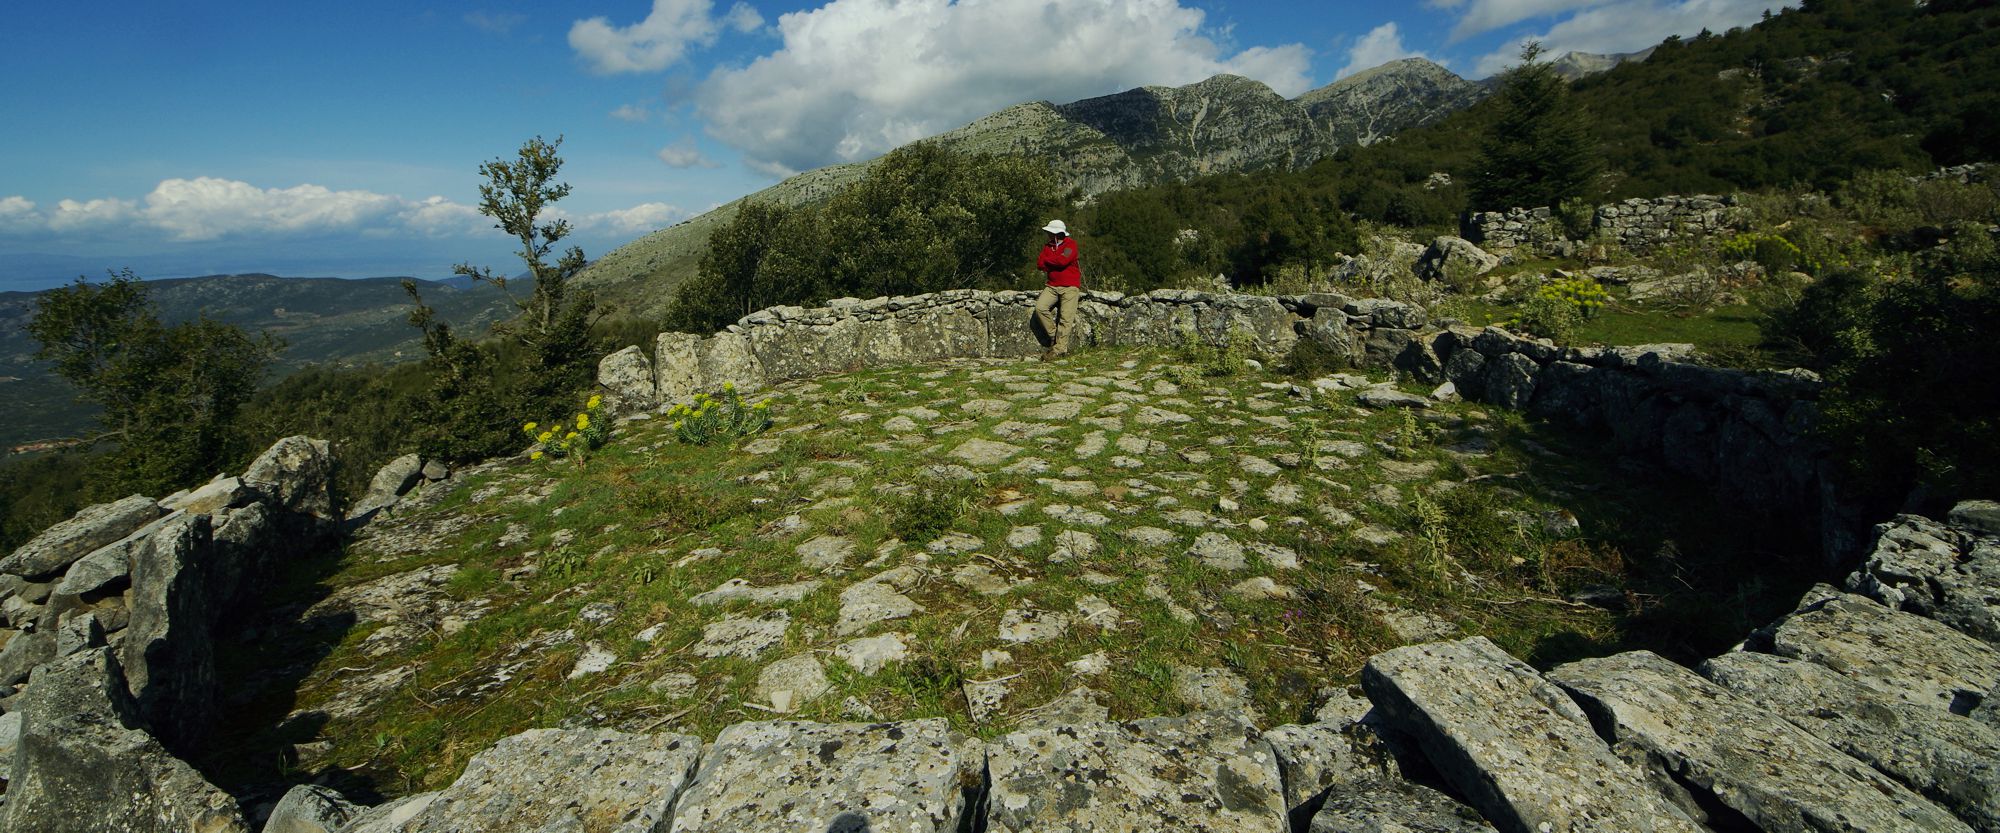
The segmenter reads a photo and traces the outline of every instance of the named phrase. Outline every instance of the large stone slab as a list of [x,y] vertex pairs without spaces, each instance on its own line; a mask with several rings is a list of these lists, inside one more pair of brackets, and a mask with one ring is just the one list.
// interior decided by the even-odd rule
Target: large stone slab
[[1791,721],[1838,749],[1869,764],[1982,830],[2000,830],[2000,729],[1975,720],[1892,698],[1814,663],[1752,652],[1731,652],[1707,661],[1700,669],[1704,675],[1763,710]]
[[655,342],[654,371],[657,402],[664,407],[689,401],[703,389],[700,361],[700,337],[689,333],[667,332],[658,335]]
[[1204,831],[1269,833],[1287,828],[1277,757],[1244,715],[1236,712],[1202,712],[1174,718],[1152,718],[1125,723],[1102,722],[1021,730],[988,744],[989,787],[987,829],[996,833]]
[[117,663],[108,650],[96,648],[44,665],[20,700],[21,733],[12,762],[1,829],[17,833],[250,833],[233,797],[208,783],[191,767],[175,758],[140,727]]
[[122,539],[162,515],[165,511],[149,497],[133,495],[114,502],[90,506],[44,531],[0,561],[0,573],[35,579],[44,579],[59,574],[72,563],[98,549]]
[[[1346,785],[1400,780],[1400,770],[1387,744],[1372,724],[1363,722],[1358,714],[1344,719],[1281,726],[1264,733],[1277,758],[1281,772],[1287,809],[1292,815],[1294,828],[1300,828],[1312,819],[1330,791]],[[1357,704],[1365,709],[1365,700]]]
[[129,690],[147,724],[170,748],[185,749],[209,730],[214,714],[216,690],[213,623],[217,608],[215,559],[209,559],[213,531],[210,516],[181,514],[174,516],[145,539],[133,554],[130,623],[120,639],[120,657]]
[[893,723],[869,724],[825,724],[802,722],[749,722],[724,728],[702,760],[699,770],[675,807],[671,830],[675,833],[735,833],[739,831],[839,831],[881,833],[953,833],[967,810],[964,791],[978,784],[981,762],[978,741],[954,733],[943,718]]
[[687,783],[701,749],[701,741],[693,736],[632,734],[608,730],[535,729],[505,739],[472,758],[462,775],[410,818],[378,829],[400,833],[541,833],[548,830],[581,833],[651,833],[662,828],[666,815]]
[[1904,515],[1877,526],[1878,540],[1860,568],[1845,580],[1848,589],[1894,608],[1934,619],[1990,644],[2000,645],[2000,539],[1980,536],[1920,517]]
[[1609,830],[1698,832],[1703,828],[1646,783],[1642,774],[1618,758],[1594,733],[1584,712],[1558,688],[1481,636],[1462,640],[1404,647],[1374,656],[1363,669],[1362,684],[1387,725],[1414,737],[1443,777],[1500,829],[1517,833],[1578,833]]
[[1688,784],[1705,790],[1770,833],[1812,833],[1835,829],[1887,831],[1970,831],[1950,814],[1794,724],[1651,652],[1637,651],[1565,664],[1551,671],[1548,677],[1572,692],[1630,758],[1644,760]]
[[1328,792],[1323,803],[1304,829],[1310,833],[1475,833],[1494,830],[1476,811],[1435,789],[1411,782],[1392,779],[1377,779],[1341,783]]
[[331,490],[334,463],[330,445],[327,441],[297,435],[279,439],[247,467],[240,479],[243,484],[262,493],[279,509],[324,520],[335,520]]
[[1912,703],[1964,715],[1975,709],[2000,679],[2000,650],[1925,617],[1890,609],[1870,599],[1819,586],[1808,593],[1801,607],[1758,634],[1757,643],[1768,643],[1769,653],[1816,662],[1877,690]]

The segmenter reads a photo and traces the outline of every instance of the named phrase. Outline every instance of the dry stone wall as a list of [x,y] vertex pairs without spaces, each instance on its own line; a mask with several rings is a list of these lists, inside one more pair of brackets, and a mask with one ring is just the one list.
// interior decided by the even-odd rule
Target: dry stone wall
[[[1592,214],[1592,234],[1635,252],[1647,252],[1663,246],[1709,236],[1744,227],[1747,218],[1735,196],[1692,195],[1649,199],[1635,198],[1596,207]],[[1491,212],[1472,212],[1464,220],[1464,236],[1489,251],[1504,254],[1522,250],[1547,255],[1568,244],[1548,206]]]

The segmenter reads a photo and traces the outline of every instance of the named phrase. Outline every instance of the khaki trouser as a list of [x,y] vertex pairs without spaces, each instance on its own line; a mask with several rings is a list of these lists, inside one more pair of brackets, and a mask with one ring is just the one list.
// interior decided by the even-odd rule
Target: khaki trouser
[[[1051,338],[1050,351],[1057,356],[1067,354],[1072,330],[1078,314],[1077,310],[1082,290],[1075,286],[1046,286],[1040,294],[1034,307],[1034,318]],[[1060,303],[1059,316],[1056,307]]]

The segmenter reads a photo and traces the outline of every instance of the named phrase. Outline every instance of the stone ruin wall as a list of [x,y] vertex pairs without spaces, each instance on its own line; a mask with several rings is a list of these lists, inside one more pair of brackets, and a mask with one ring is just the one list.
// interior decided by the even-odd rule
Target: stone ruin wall
[[[957,734],[941,719],[858,725],[776,721],[735,724],[714,739],[595,730],[529,730],[478,754],[453,786],[367,809],[323,787],[298,786],[272,809],[266,832],[372,833],[461,830],[705,831],[1208,830],[1673,830],[1738,829],[2000,830],[2000,571],[2000,503],[1968,502],[1943,522],[1901,515],[1871,531],[1872,549],[1842,589],[1817,587],[1790,613],[1692,672],[1644,651],[1572,663],[1541,674],[1481,638],[1407,646],[1370,658],[1359,690],[1334,691],[1309,721],[1265,730],[1239,711],[1117,722],[1080,690],[1032,714],[1012,733],[986,742]],[[1,831],[251,831],[235,805],[155,738],[184,738],[204,723],[216,682],[198,650],[264,559],[284,553],[281,536],[329,525],[323,444],[290,437],[243,476],[166,500],[180,512],[131,533],[146,554],[128,557],[127,622],[107,635],[103,613],[55,615],[56,651],[31,665],[26,689],[0,705],[0,753],[12,757]],[[1392,368],[1453,395],[1574,421],[1663,466],[1710,482],[1727,497],[1824,521],[1830,485],[1818,449],[1804,438],[1819,384],[1808,375],[1721,371],[1688,363],[1680,346],[1566,349],[1496,331],[1433,326],[1412,306],[1326,294],[1276,298],[1163,291],[1143,296],[1091,295],[1081,338],[1092,345],[1176,345],[1191,331],[1214,342],[1237,330],[1268,354],[1308,337],[1366,367]],[[1027,330],[1030,294],[965,292],[758,312],[716,336],[662,335],[651,353],[632,347],[604,359],[599,380],[632,412],[650,411],[729,381],[744,389],[855,368],[957,357],[1025,357],[1040,349]],[[419,467],[410,459],[385,467],[376,504],[410,488]],[[207,523],[213,531],[182,548],[160,530]],[[233,526],[256,544],[229,553],[214,545]]]
[[[1744,228],[1747,218],[1736,196],[1695,195],[1691,196],[1669,196],[1651,199],[1634,198],[1595,207],[1592,216],[1592,234],[1635,253],[1646,253],[1662,247]],[[1554,254],[1571,247],[1548,206],[1470,213],[1461,224],[1464,237],[1491,252],[1504,255],[1523,251],[1538,255]]]

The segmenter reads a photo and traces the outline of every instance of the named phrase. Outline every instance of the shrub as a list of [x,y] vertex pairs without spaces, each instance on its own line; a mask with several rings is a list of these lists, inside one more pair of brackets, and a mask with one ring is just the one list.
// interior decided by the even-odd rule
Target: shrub
[[730,442],[766,430],[772,423],[766,401],[745,406],[733,383],[725,383],[720,398],[700,393],[692,405],[676,405],[669,413],[676,436],[682,442],[695,445],[707,445],[717,442]]
[[1562,343],[1570,342],[1582,320],[1576,306],[1563,299],[1538,293],[1523,301],[1517,310],[1515,317],[1506,323],[1507,327]]
[[1315,378],[1347,369],[1351,363],[1347,357],[1328,348],[1312,338],[1301,337],[1295,341],[1284,362],[1286,373],[1297,378]]
[[572,420],[554,423],[545,427],[533,421],[523,424],[523,431],[536,440],[530,452],[530,459],[539,460],[548,457],[556,459],[574,458],[579,463],[585,460],[589,452],[601,447],[609,438],[609,426],[600,413],[602,398],[593,394]]
[[1756,262],[1767,276],[1797,271],[1816,274],[1824,267],[1819,259],[1810,256],[1794,242],[1780,235],[1758,232],[1748,232],[1731,238],[1720,245],[1720,255],[1728,262],[1747,261]]
[[1250,336],[1240,329],[1232,329],[1219,343],[1212,343],[1191,328],[1181,332],[1181,342],[1176,351],[1181,359],[1203,377],[1225,377],[1234,375],[1242,369],[1252,346]]
[[888,528],[891,534],[907,542],[919,544],[929,542],[950,529],[973,508],[980,494],[980,486],[974,481],[954,480],[923,490],[915,490],[895,496],[889,501]]

